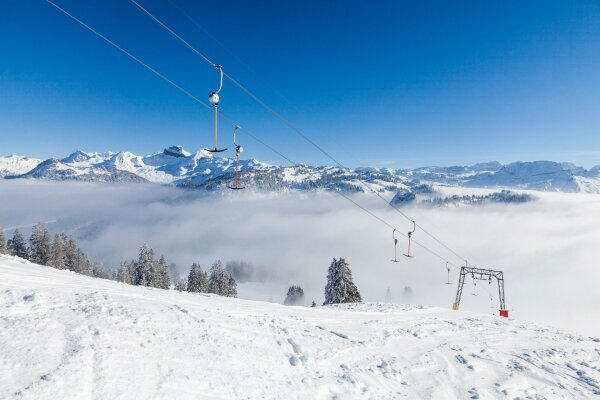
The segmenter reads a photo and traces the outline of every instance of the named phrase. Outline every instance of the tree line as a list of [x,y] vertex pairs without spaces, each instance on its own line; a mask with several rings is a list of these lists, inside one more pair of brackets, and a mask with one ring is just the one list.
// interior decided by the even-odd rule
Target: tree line
[[[87,256],[78,246],[74,238],[63,233],[56,234],[52,237],[44,224],[39,223],[34,226],[28,242],[18,228],[14,230],[11,240],[7,240],[0,228],[0,254],[8,254],[23,258],[37,264],[68,270],[90,276],[118,281],[126,284],[166,289],[174,288],[175,290],[199,293],[210,293],[230,297],[237,297],[237,284],[233,276],[225,268],[220,260],[214,262],[208,272],[203,270],[199,263],[192,264],[186,280],[176,276],[172,277],[165,256],[156,257],[153,249],[146,244],[140,247],[138,259],[124,262],[110,273],[102,263],[97,262],[92,264]],[[344,258],[334,258],[328,270],[324,305],[339,303],[361,302],[362,298],[354,282],[349,265]],[[293,285],[288,290],[284,304],[289,305],[302,305],[304,301],[304,290],[299,286]],[[313,300],[312,307],[317,306]]]
[[217,260],[206,273],[199,264],[195,263],[191,266],[187,279],[182,279],[171,273],[166,259],[163,255],[156,257],[153,249],[146,244],[140,248],[138,258],[134,260],[122,262],[119,267],[109,272],[102,263],[96,262],[92,264],[87,256],[78,246],[74,238],[63,233],[56,234],[52,237],[44,224],[39,223],[34,226],[28,241],[17,227],[14,231],[11,239],[6,240],[2,229],[0,229],[0,254],[6,254],[16,256],[30,261],[34,263],[59,269],[63,269],[98,278],[110,279],[132,285],[169,289],[173,286],[174,290],[202,293],[210,293],[230,297],[237,297],[237,284],[234,278],[224,267],[221,261]]
[[12,238],[6,240],[3,232],[0,228],[0,254],[7,254],[17,256],[37,264],[53,267],[59,269],[67,269],[82,274],[92,276],[106,275],[106,272],[102,264],[98,263],[92,264],[86,254],[78,247],[76,242],[72,236],[68,236],[64,233],[56,234],[52,237],[46,227],[42,224],[38,224],[33,227],[29,240],[26,239],[17,227],[14,231]]

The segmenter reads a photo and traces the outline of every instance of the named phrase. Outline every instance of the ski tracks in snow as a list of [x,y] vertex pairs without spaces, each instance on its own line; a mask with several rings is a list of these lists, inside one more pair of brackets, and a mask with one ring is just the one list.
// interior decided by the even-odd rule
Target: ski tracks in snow
[[198,399],[395,399],[429,398],[434,399],[581,399],[600,398],[600,341],[499,317],[431,308],[398,307],[393,305],[369,304],[311,308],[282,306],[276,304],[136,287],[18,262],[0,257],[0,399]]

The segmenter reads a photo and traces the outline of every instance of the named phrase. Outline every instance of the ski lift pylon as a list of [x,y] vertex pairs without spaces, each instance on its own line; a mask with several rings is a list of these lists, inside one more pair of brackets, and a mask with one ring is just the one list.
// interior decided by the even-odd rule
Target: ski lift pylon
[[221,65],[215,64],[215,68],[219,71],[219,85],[216,91],[213,91],[209,96],[209,101],[214,107],[214,149],[205,149],[212,153],[222,152],[227,150],[227,148],[221,149],[218,148],[218,107],[220,99],[219,94],[222,88],[223,80],[223,71]]
[[411,258],[414,256],[410,254],[411,242],[412,234],[415,232],[416,228],[416,223],[413,219],[412,224],[413,222],[413,230],[408,232],[407,234],[408,238],[408,246],[407,253],[404,254],[404,256]]

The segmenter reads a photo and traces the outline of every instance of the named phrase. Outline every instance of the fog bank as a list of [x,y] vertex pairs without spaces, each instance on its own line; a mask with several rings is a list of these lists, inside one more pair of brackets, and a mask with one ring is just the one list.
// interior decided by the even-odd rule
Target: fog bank
[[[141,245],[146,242],[186,274],[192,262],[199,262],[206,269],[215,259],[244,261],[250,264],[239,292],[241,297],[282,302],[288,286],[299,283],[304,289],[308,306],[312,300],[322,302],[327,268],[333,257],[345,257],[350,264],[356,283],[366,301],[383,301],[388,286],[395,302],[409,301],[426,305],[450,307],[454,299],[458,269],[452,269],[451,285],[446,285],[445,264],[418,247],[414,248],[415,258],[400,257],[400,263],[392,263],[393,245],[390,229],[336,194],[277,194],[259,195],[243,190],[217,196],[155,185],[104,185],[68,182],[0,181],[0,226],[8,228],[46,221],[52,232],[63,231],[74,235],[91,258],[112,266],[123,260],[135,258]],[[596,247],[600,241],[600,195],[535,193],[539,201],[524,204],[435,209],[409,208],[405,212],[477,266],[505,271],[507,305],[513,316],[598,336],[600,332],[600,272]],[[462,309],[497,313],[497,287],[483,282],[474,288],[470,279],[463,293]],[[412,227],[407,220],[376,198],[358,194],[356,200],[404,231]],[[461,261],[418,230],[413,236],[457,264]],[[412,287],[413,296],[403,296],[405,286]],[[399,253],[405,251],[406,241],[400,238]]]

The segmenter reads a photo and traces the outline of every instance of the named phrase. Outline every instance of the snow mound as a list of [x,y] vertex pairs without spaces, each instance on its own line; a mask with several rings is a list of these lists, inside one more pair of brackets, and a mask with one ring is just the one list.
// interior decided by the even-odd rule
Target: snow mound
[[600,339],[570,334],[521,321],[460,311],[374,303],[308,308],[132,286],[38,266],[14,257],[0,256],[0,390],[2,399],[396,399],[532,398],[541,399],[588,399],[600,396]]

